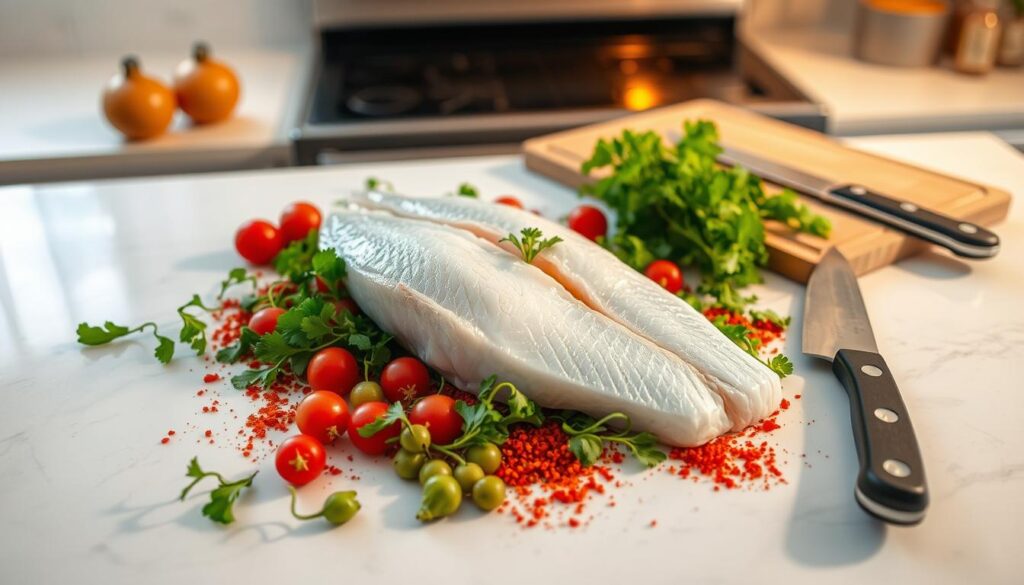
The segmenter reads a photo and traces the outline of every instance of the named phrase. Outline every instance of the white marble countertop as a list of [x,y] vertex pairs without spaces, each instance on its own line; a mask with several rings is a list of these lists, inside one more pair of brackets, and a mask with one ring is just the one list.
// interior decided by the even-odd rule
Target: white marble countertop
[[838,135],[859,135],[884,133],[971,130],[1000,130],[1024,127],[1024,68],[997,68],[984,77],[959,74],[949,67],[900,68],[862,62],[851,56],[849,35],[820,28],[771,29],[751,31],[741,29],[742,41],[807,96],[826,108],[829,132]]
[[[117,72],[122,54],[108,53],[80,56],[0,58],[0,184],[41,181],[71,180],[283,165],[289,162],[290,143],[288,132],[294,126],[306,88],[309,67],[308,48],[213,47],[218,57],[234,67],[242,83],[242,95],[234,116],[223,123],[193,128],[180,110],[167,134],[147,141],[127,142],[106,122],[101,109],[101,92],[108,79]],[[181,54],[145,51],[138,54],[145,72],[168,83],[175,65],[187,56],[184,48]]]
[[[787,484],[766,491],[713,491],[709,483],[688,483],[663,472],[623,471],[631,484],[615,490],[618,507],[591,504],[594,520],[580,529],[522,530],[506,515],[484,516],[465,510],[455,519],[423,527],[413,519],[418,490],[394,477],[387,463],[356,459],[362,480],[322,477],[301,491],[306,507],[336,488],[356,487],[364,508],[354,522],[334,531],[319,523],[301,524],[288,516],[285,488],[266,459],[252,491],[237,505],[238,522],[224,529],[199,515],[205,491],[183,503],[176,501],[190,456],[233,477],[253,468],[220,434],[235,424],[228,414],[203,415],[196,397],[205,365],[182,349],[167,368],[153,362],[149,340],[127,341],[108,348],[83,349],[73,341],[78,321],[155,321],[173,327],[173,309],[195,291],[210,295],[226,270],[240,263],[230,245],[236,225],[253,216],[275,217],[285,202],[304,197],[325,205],[370,174],[392,180],[398,189],[438,195],[468,180],[489,196],[512,192],[553,217],[576,203],[573,193],[526,173],[516,156],[147,179],[0,188],[0,387],[4,401],[0,419],[0,583],[398,582],[400,577],[419,584],[580,582],[659,583],[749,582],[753,579],[787,583],[1010,583],[1024,571],[1019,545],[1024,523],[1024,435],[1022,431],[1024,359],[1024,212],[1018,204],[998,230],[1006,247],[995,260],[965,265],[936,251],[865,276],[861,281],[878,342],[904,393],[923,449],[932,495],[929,517],[917,528],[895,528],[871,520],[854,503],[852,488],[856,470],[846,396],[827,366],[798,354],[803,287],[773,275],[757,290],[766,305],[796,316],[786,352],[794,358],[797,373],[784,382],[785,396],[804,395],[778,421],[784,426],[767,438],[778,447]],[[1024,198],[1024,158],[988,134],[863,139],[855,144],[999,185]],[[223,384],[209,386],[229,409],[248,401]],[[218,444],[196,443],[203,427],[217,429]],[[181,431],[168,445],[159,443],[169,428]]]

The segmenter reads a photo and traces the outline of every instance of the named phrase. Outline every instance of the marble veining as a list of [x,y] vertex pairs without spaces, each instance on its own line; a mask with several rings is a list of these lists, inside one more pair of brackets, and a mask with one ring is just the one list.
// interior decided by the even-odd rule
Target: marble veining
[[[74,327],[81,320],[157,321],[174,335],[173,310],[194,291],[209,296],[228,269],[240,264],[230,248],[235,227],[251,217],[276,217],[286,202],[302,198],[326,206],[370,175],[388,179],[402,191],[435,195],[450,192],[459,181],[473,182],[487,198],[510,192],[555,218],[579,203],[574,193],[529,175],[514,156],[75,184],[0,188],[0,409],[0,583],[132,583],[321,582],[449,584],[483,574],[487,583],[600,582],[621,583],[748,582],[757,574],[790,584],[889,582],[1011,583],[1024,571],[1024,558],[1017,551],[1024,522],[1024,434],[1020,431],[1024,400],[1020,382],[1024,357],[1024,212],[1015,206],[1008,221],[997,227],[1005,246],[998,259],[969,265],[933,252],[863,277],[861,285],[880,345],[912,413],[934,497],[925,523],[912,529],[884,526],[862,514],[852,497],[857,461],[850,434],[847,397],[826,364],[800,355],[798,332],[784,345],[798,372],[782,385],[793,406],[779,420],[784,427],[772,435],[788,484],[769,491],[719,491],[660,472],[626,468],[616,507],[593,506],[594,521],[579,529],[521,531],[507,516],[484,516],[468,509],[453,519],[423,528],[414,519],[416,488],[395,479],[387,461],[360,462],[361,481],[324,477],[301,490],[302,508],[311,508],[333,489],[357,488],[364,509],[351,524],[338,530],[289,518],[285,486],[276,478],[271,459],[262,458],[255,487],[238,504],[236,525],[219,527],[200,515],[205,489],[179,503],[187,460],[197,454],[205,465],[235,478],[255,467],[226,444],[197,444],[185,425],[215,426],[221,419],[203,419],[194,396],[205,367],[183,347],[167,368],[152,360],[150,338],[86,350],[74,344]],[[1024,159],[985,134],[856,140],[856,145],[1000,185],[1024,198]],[[799,332],[803,287],[772,274],[755,291],[766,307],[794,315],[794,331]],[[249,400],[222,384],[216,388],[226,407]],[[183,434],[165,446],[159,440],[173,427]]]

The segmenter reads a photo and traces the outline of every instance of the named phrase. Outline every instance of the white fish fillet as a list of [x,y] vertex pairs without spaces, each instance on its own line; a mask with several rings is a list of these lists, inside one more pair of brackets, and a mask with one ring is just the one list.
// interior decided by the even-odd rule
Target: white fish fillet
[[[539,254],[533,263],[558,281],[570,292],[589,306],[683,359],[704,375],[713,389],[722,396],[735,430],[739,430],[758,421],[777,409],[781,399],[781,383],[777,375],[739,348],[714,327],[706,318],[688,304],[620,261],[611,253],[570,229],[527,211],[464,197],[416,198],[372,191],[352,196],[355,203],[407,217],[431,220],[467,230],[480,237],[494,243],[510,233],[518,234],[524,227],[537,227],[548,237],[557,235],[565,241]],[[513,254],[520,254],[507,242],[500,245]]]
[[682,360],[581,303],[541,271],[465,231],[428,222],[405,219],[386,214],[341,210],[329,217],[321,233],[321,247],[335,249],[348,265],[347,288],[364,312],[416,354],[461,388],[475,392],[481,380],[495,373],[512,382],[539,404],[553,408],[572,408],[598,417],[619,410],[629,415],[637,429],[652,431],[670,445],[691,446],[702,444],[727,431],[732,426],[719,395],[707,387],[701,375]]

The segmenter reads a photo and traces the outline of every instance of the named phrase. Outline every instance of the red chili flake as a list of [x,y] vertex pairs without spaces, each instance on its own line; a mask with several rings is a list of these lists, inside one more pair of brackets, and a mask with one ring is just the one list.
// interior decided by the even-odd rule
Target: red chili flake
[[713,320],[724,315],[726,323],[733,325],[742,325],[748,329],[748,338],[758,342],[763,347],[781,338],[784,333],[784,329],[775,323],[760,319],[752,321],[747,317],[737,312],[719,307],[711,307],[702,312],[709,320]]
[[161,444],[165,444],[169,443],[170,439],[167,437],[165,437],[161,439]]
[[207,373],[203,379],[204,383],[212,383],[220,380],[221,378],[219,374],[215,373]]
[[167,436],[174,436],[176,434],[174,430],[169,430],[167,434],[169,435]]
[[781,428],[772,416],[744,432],[721,436],[702,446],[690,448],[672,448],[669,453],[669,459],[680,462],[678,470],[673,473],[684,479],[698,479],[694,472],[711,479],[715,491],[722,489],[734,489],[744,485],[769,489],[773,483],[785,483],[780,469],[776,466],[776,450],[765,441],[755,444],[752,437]]
[[791,404],[787,399],[783,398],[780,404],[780,409],[785,410],[787,410],[791,405]]
[[573,528],[579,527],[580,525],[580,521],[575,518],[570,518],[568,521],[568,525]]
[[212,437],[212,430],[206,430],[204,434],[206,438]]
[[657,521],[656,519],[652,519],[649,524],[650,528],[651,526],[652,528],[657,526]]

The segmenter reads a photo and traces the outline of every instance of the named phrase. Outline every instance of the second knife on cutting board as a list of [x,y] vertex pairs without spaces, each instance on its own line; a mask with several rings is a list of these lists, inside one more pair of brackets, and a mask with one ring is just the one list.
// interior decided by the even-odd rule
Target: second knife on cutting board
[[880,194],[854,183],[830,181],[764,158],[749,152],[730,147],[723,147],[723,151],[717,158],[720,163],[731,166],[741,166],[763,179],[814,197],[885,225],[946,248],[960,256],[970,258],[990,258],[999,251],[999,239],[996,234],[974,223],[959,220],[919,206],[911,201],[903,201]]

